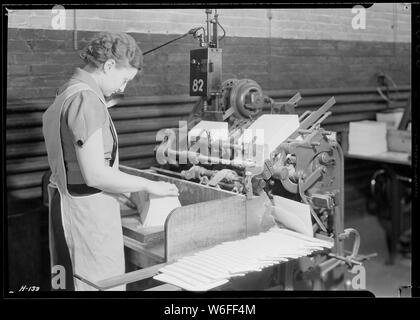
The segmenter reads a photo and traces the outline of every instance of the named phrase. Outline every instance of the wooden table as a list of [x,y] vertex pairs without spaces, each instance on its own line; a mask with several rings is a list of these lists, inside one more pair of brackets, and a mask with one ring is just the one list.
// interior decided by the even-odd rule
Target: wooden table
[[121,218],[123,230],[124,244],[126,248],[126,260],[137,267],[144,268],[157,264],[165,262],[164,243],[163,239],[164,235],[163,225],[162,227],[153,227],[145,228],[141,227],[140,218],[139,214],[134,210],[130,209],[121,210]]
[[387,164],[398,164],[406,166],[411,166],[411,155],[407,153],[403,152],[394,152],[389,151],[385,152],[373,155],[361,155],[346,153],[344,157],[349,158],[364,160],[379,162],[381,162]]
[[397,250],[397,244],[401,235],[401,217],[402,213],[400,203],[402,192],[400,181],[403,180],[410,181],[411,156],[409,153],[397,152],[386,152],[378,154],[366,156],[346,153],[345,156],[347,158],[370,161],[377,163],[381,169],[389,175],[390,179],[390,186],[387,193],[387,199],[383,199],[383,201],[389,201],[388,211],[391,219],[391,231],[385,228],[389,255],[388,264],[393,264]]

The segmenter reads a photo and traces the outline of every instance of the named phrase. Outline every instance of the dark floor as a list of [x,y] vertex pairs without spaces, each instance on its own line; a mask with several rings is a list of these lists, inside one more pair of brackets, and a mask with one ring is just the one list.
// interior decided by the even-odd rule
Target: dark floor
[[364,254],[378,253],[377,257],[372,258],[364,263],[366,270],[366,289],[372,293],[377,297],[399,297],[399,288],[402,286],[407,286],[411,284],[411,259],[405,257],[401,254],[397,254],[394,265],[387,265],[385,262],[388,257],[388,253],[386,245],[384,230],[379,223],[377,217],[365,214],[354,218],[348,218],[345,224],[346,228],[352,227],[358,230],[361,236],[361,244],[359,253]]

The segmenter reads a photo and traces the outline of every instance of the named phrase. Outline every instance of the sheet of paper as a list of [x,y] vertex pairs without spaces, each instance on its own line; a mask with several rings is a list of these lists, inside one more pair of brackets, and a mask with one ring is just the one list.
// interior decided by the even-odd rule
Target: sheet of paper
[[140,220],[143,227],[163,226],[167,217],[172,210],[176,208],[181,207],[181,205],[177,196],[162,197],[158,197],[153,195],[146,192],[135,192],[137,193],[132,193],[131,198],[133,202],[137,205],[137,210],[140,215]]
[[143,221],[143,227],[159,226],[163,226],[169,213],[176,208],[181,207],[181,205],[177,196],[163,197],[157,197],[150,194],[149,197],[149,204],[147,212],[144,212],[145,219]]
[[273,196],[274,201],[275,205],[273,208],[273,213],[274,219],[281,223],[286,227],[301,233],[305,235],[313,237],[313,233],[311,217],[310,209],[308,205],[295,201],[282,197],[277,196]]
[[246,201],[246,227],[247,225],[246,231],[248,236],[253,234],[257,234],[261,232],[269,229],[275,225],[275,222],[271,213],[271,202],[266,193],[264,192],[259,196],[252,199]]
[[210,283],[203,284],[199,283],[190,284],[189,282],[183,281],[184,280],[177,277],[163,273],[162,273],[152,277],[156,280],[157,280],[171,284],[182,288],[189,291],[207,291],[216,287],[218,287],[228,282],[228,279],[225,279],[217,281]]
[[257,145],[258,144],[266,145],[268,154],[272,152],[276,148],[283,142],[295,131],[299,128],[299,120],[298,115],[294,114],[289,115],[273,114],[263,114],[258,119],[253,122],[249,128],[245,130],[244,134],[239,138],[239,142],[250,143],[255,137]]

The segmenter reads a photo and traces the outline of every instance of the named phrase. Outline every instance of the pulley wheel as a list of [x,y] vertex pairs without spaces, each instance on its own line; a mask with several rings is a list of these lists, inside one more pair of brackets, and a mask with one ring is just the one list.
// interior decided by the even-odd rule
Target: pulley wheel
[[234,109],[234,113],[236,117],[241,118],[252,118],[256,116],[261,113],[263,108],[264,102],[264,98],[261,87],[253,80],[247,79],[241,79],[232,85],[230,92],[230,107]]

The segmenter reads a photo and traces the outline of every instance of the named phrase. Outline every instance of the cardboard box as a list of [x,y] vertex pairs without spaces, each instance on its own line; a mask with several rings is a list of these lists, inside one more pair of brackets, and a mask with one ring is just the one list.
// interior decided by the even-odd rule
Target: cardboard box
[[394,109],[394,110],[386,112],[381,112],[376,114],[376,120],[379,122],[384,122],[387,124],[387,128],[390,128],[397,129],[400,123],[404,113],[404,109]]
[[404,152],[412,154],[411,153],[411,131],[403,130],[392,129],[388,129],[387,132],[387,141],[388,151],[399,152]]
[[364,120],[365,121],[351,122],[349,124],[348,153],[358,155],[368,156],[386,152],[387,150],[387,138],[386,140],[387,132],[386,123],[374,121]]

